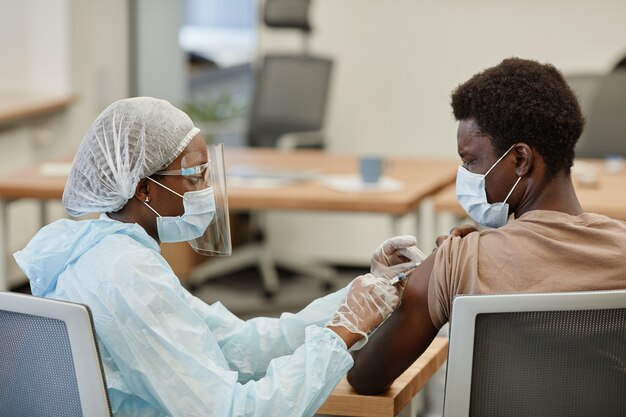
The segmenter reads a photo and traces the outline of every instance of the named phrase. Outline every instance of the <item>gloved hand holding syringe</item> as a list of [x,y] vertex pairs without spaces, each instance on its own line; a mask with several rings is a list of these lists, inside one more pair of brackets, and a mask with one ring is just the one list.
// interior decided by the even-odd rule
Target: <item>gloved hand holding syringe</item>
[[406,235],[391,238],[382,243],[372,256],[371,261],[371,271],[374,275],[386,277],[390,279],[390,284],[396,285],[404,281],[426,257],[416,246],[416,239],[414,236]]
[[352,282],[346,295],[342,300],[337,311],[327,324],[329,328],[337,333],[351,349],[359,349],[367,342],[368,336],[381,322],[385,321],[400,304],[404,285],[400,285],[425,258],[424,254],[416,247],[416,239],[412,236],[400,236],[386,240],[374,253],[371,260],[371,273],[358,277]]

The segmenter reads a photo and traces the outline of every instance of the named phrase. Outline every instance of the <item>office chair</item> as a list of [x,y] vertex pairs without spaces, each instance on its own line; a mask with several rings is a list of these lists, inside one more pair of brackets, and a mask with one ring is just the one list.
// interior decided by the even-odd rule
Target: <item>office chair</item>
[[592,292],[465,296],[456,297],[453,303],[444,405],[444,417],[466,416],[497,417],[510,416],[522,417],[531,416],[626,416],[626,290]]
[[328,59],[306,55],[267,55],[263,60],[257,79],[255,92],[251,109],[248,131],[248,145],[256,147],[278,147],[282,149],[292,149],[298,147],[322,147],[324,119],[333,61]]
[[576,157],[603,158],[609,155],[617,155],[626,156],[626,68],[618,68],[609,74],[601,78],[590,105],[585,131],[576,148]]
[[292,149],[298,147],[310,147],[319,148],[323,147],[323,137],[322,132],[333,63],[330,59],[309,54],[310,36],[312,29],[309,19],[310,0],[267,0],[264,8],[263,19],[266,26],[275,29],[295,29],[301,33],[303,43],[302,52],[294,54],[267,54],[263,59],[257,75],[256,86],[250,113],[248,132],[248,142],[249,146],[276,147],[284,149]]
[[90,311],[88,306],[7,292],[0,292],[0,416],[21,417],[112,417]]

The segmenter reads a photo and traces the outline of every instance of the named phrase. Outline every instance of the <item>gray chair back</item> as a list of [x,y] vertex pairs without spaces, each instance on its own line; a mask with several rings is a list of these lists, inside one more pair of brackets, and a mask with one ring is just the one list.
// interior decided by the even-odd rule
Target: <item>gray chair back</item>
[[0,416],[15,417],[110,417],[111,413],[106,390],[106,386],[98,352],[90,311],[86,306],[7,292],[0,292]]
[[587,122],[584,133],[577,145],[576,152],[576,157],[603,158],[609,155],[620,155],[626,158],[626,69],[618,69],[601,78],[590,105],[587,117]]
[[264,59],[258,75],[255,94],[250,114],[248,134],[248,145],[258,147],[275,147],[279,138],[286,133],[320,131],[324,125],[325,112],[332,69],[332,61],[328,59],[306,55],[268,55]]
[[444,408],[445,416],[517,416],[626,416],[626,291],[601,292],[457,297],[454,302]]
[[298,29],[304,32],[309,32],[311,28],[309,20],[309,16],[310,0],[266,0],[264,8],[264,22],[268,27]]

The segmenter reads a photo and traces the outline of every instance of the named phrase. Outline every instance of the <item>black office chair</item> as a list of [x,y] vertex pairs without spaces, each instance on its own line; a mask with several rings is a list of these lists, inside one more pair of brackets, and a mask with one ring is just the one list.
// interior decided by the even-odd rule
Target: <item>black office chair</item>
[[309,20],[310,0],[267,0],[264,10],[264,23],[269,27],[279,29],[296,29],[302,34],[303,50],[296,54],[269,54],[264,57],[257,73],[257,82],[249,119],[248,144],[255,147],[279,147],[283,149],[290,149],[298,147],[323,147],[323,135],[324,119],[333,64],[331,60],[323,57],[314,56],[309,53],[309,37],[312,30]]
[[0,416],[15,417],[112,417],[91,316],[88,306],[8,292],[0,292]]

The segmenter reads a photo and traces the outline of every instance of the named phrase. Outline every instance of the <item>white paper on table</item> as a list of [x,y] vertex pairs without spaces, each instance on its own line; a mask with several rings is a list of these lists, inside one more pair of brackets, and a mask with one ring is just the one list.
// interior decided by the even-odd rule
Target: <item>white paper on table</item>
[[369,183],[363,182],[360,176],[356,175],[334,175],[332,176],[324,176],[319,178],[318,181],[325,186],[332,189],[343,192],[393,192],[402,190],[404,188],[404,184],[402,181],[388,177],[381,177],[377,183]]
[[273,178],[245,178],[233,176],[227,176],[227,187],[252,188],[257,188],[261,189],[266,188],[276,188],[291,184],[294,181],[290,180]]
[[44,162],[40,167],[40,174],[45,177],[68,177],[71,170],[72,164],[71,162]]
[[234,167],[228,170],[227,175],[227,185],[231,187],[256,188],[275,188],[303,181],[308,181],[314,178],[317,174],[312,171],[300,171],[290,170],[270,169],[250,167]]

